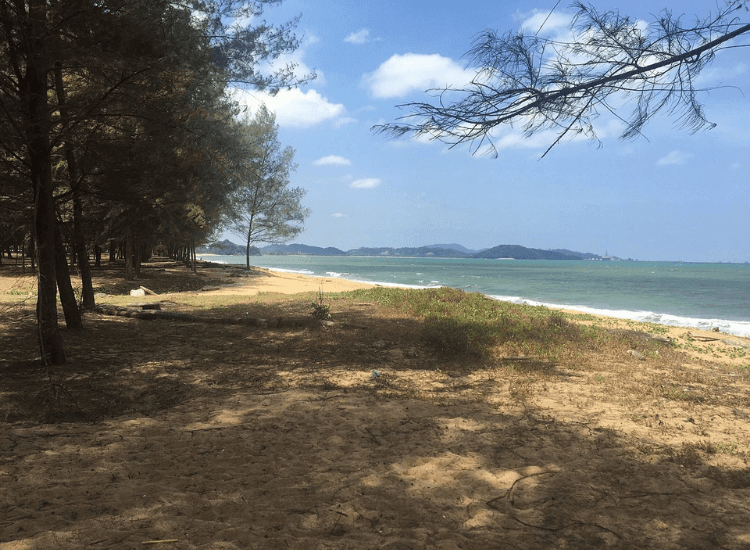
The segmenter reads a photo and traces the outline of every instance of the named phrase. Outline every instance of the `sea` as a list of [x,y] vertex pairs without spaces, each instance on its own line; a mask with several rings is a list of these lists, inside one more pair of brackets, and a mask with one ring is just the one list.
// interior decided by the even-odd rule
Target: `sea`
[[[316,277],[341,278],[386,286],[414,288],[432,288],[446,286],[484,294],[497,300],[534,305],[541,305],[646,322],[708,330],[716,328],[725,333],[750,337],[750,265],[745,264],[621,261],[565,261],[333,256],[271,255],[251,257],[251,265],[277,271],[298,273]],[[203,260],[231,264],[245,264],[245,256],[198,255]]]

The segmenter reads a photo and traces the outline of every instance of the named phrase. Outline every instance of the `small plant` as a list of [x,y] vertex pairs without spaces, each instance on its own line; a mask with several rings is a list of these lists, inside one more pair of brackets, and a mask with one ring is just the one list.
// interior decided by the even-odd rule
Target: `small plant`
[[705,444],[698,444],[687,442],[682,444],[681,449],[667,448],[666,452],[668,459],[684,466],[694,466],[698,465],[702,462],[701,457],[700,450],[705,448]]
[[422,338],[426,345],[447,356],[458,356],[469,352],[471,348],[471,343],[468,328],[452,319],[446,319],[430,318],[426,322],[422,332]]
[[318,292],[317,296],[317,300],[311,303],[313,310],[312,315],[315,319],[322,320],[326,320],[331,318],[330,310],[330,306],[324,303],[324,296],[323,291],[321,286]]
[[30,294],[31,294],[31,290],[27,290],[11,288],[11,289],[5,292],[6,294],[16,296],[26,296]]
[[740,445],[739,441],[732,441],[726,442],[714,443],[710,445],[711,451],[715,453],[720,454],[734,455],[738,454]]

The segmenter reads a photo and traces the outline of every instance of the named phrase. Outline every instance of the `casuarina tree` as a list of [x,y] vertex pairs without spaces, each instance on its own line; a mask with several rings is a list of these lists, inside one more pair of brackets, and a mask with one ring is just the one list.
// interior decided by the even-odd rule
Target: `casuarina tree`
[[[57,324],[57,290],[69,285],[69,276],[58,269],[62,248],[58,219],[63,201],[71,203],[74,218],[87,205],[106,200],[112,205],[128,194],[137,203],[135,186],[158,181],[161,174],[148,174],[122,155],[112,164],[93,166],[87,156],[106,140],[126,142],[144,141],[144,128],[159,126],[173,136],[195,132],[196,124],[185,130],[185,125],[213,110],[209,102],[193,100],[209,88],[221,90],[232,82],[272,92],[297,83],[290,66],[268,75],[258,69],[266,63],[298,47],[293,32],[295,21],[276,27],[258,21],[265,6],[281,3],[277,0],[175,0],[34,0],[18,1],[0,0],[0,107],[3,119],[0,136],[0,162],[18,191],[13,197],[0,196],[0,202],[31,202],[29,225],[34,229],[39,269],[37,314],[41,355],[47,363],[60,364],[66,360]],[[182,168],[187,157],[184,143],[170,142],[174,156],[179,156]],[[196,216],[193,206],[181,209],[200,223],[207,216]],[[88,185],[108,181],[116,185]],[[55,172],[68,172],[64,180]],[[65,301],[66,319],[71,311]],[[120,168],[119,176],[108,168]],[[118,147],[127,154],[130,147]],[[131,172],[141,169],[139,178]],[[79,256],[84,252],[78,241]],[[207,173],[197,167],[194,173]]]
[[268,110],[265,105],[261,105],[253,118],[244,122],[243,127],[247,151],[237,175],[237,187],[233,195],[233,216],[232,231],[243,239],[246,244],[246,263],[248,270],[251,243],[281,243],[292,239],[304,229],[304,222],[310,212],[300,204],[306,192],[300,188],[290,188],[290,173],[297,167],[293,164],[294,150],[290,147],[282,147],[278,139],[278,127],[275,121],[275,115]]
[[[532,33],[484,31],[477,36],[467,55],[470,66],[476,68],[476,75],[466,87],[431,90],[434,102],[415,102],[401,105],[410,112],[393,123],[375,126],[373,130],[393,136],[418,136],[454,145],[468,143],[475,151],[497,153],[493,143],[493,131],[503,125],[516,125],[524,130],[526,137],[549,129],[556,134],[543,156],[564,138],[582,135],[596,140],[595,120],[601,113],[610,113],[625,123],[622,139],[640,135],[645,124],[661,111],[677,115],[681,123],[691,131],[712,127],[698,98],[703,89],[697,79],[703,69],[713,61],[717,53],[727,48],[746,47],[750,24],[745,20],[748,3],[744,0],[725,0],[717,12],[687,24],[665,9],[649,24],[623,16],[618,11],[599,12],[593,6],[575,2],[577,12],[570,25],[572,40],[561,41],[543,36],[544,26]],[[634,106],[630,114],[620,114],[626,104]]]

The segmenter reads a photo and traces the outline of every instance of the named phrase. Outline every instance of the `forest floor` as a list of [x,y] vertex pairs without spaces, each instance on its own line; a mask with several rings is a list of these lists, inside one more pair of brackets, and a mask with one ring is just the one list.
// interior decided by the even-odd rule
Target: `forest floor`
[[[0,267],[0,538],[0,549],[342,549],[603,548],[750,549],[750,353],[749,340],[728,335],[572,315],[572,323],[598,325],[620,335],[594,348],[579,348],[555,361],[510,355],[501,349],[482,355],[444,357],[424,340],[424,319],[351,293],[337,294],[336,281],[326,281],[321,295],[315,292],[321,280],[308,280],[308,293],[267,292],[259,282],[282,279],[261,270],[241,278],[236,271],[203,265],[196,274],[171,261],[157,259],[145,265],[138,281],[124,281],[120,267],[94,270],[98,304],[122,305],[156,300],[164,311],[203,317],[207,322],[132,318],[87,312],[83,331],[61,330],[68,362],[49,369],[40,362],[34,321],[35,281],[15,266]],[[333,321],[323,325],[310,314],[324,301]],[[208,322],[218,319],[267,319],[258,325]],[[159,295],[140,298],[126,296],[141,284]],[[642,337],[655,332],[673,339],[672,345]]]

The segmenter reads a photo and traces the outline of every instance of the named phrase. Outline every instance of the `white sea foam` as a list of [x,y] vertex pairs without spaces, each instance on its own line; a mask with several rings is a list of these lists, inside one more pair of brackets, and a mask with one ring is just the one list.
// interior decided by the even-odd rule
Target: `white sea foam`
[[210,257],[206,258],[202,256],[196,256],[196,260],[199,261],[205,261],[210,262],[216,264],[228,264],[228,262],[220,260],[216,260]]
[[316,275],[313,271],[306,269],[289,269],[273,267],[271,268],[262,268],[274,272],[278,272],[299,274],[311,276],[323,277],[320,275]]
[[750,322],[718,319],[710,319],[694,318],[647,311],[614,310],[595,308],[579,305],[564,305],[534,301],[520,297],[491,295],[490,298],[513,303],[564,309],[580,312],[617,318],[672,326],[710,330],[717,328],[722,332],[739,336],[750,337]]
[[438,285],[432,284],[427,285],[407,284],[403,283],[381,282],[362,280],[360,282],[386,287],[393,288],[421,289],[428,289],[441,288],[442,285]]

